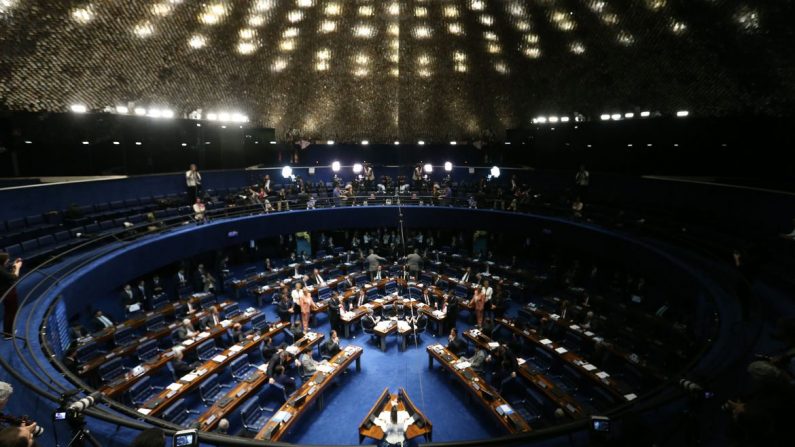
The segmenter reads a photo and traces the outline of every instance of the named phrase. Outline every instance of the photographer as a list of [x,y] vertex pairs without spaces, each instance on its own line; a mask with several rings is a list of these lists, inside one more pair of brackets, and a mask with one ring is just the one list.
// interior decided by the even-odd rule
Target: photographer
[[[7,426],[0,432],[0,447],[7,446],[35,446],[34,437],[40,435],[42,431],[35,422],[30,421],[25,418],[17,418],[0,413],[0,424]],[[12,386],[8,383],[4,382],[0,382],[0,412],[3,411],[14,391]],[[23,440],[28,441],[23,444]]]
[[16,289],[13,284],[18,280],[20,271],[23,263],[21,259],[17,258],[12,264],[8,253],[2,252],[0,255],[0,297],[9,292],[3,301],[4,309],[4,325],[3,330],[5,339],[10,340],[12,336],[13,324],[18,308],[18,301]]

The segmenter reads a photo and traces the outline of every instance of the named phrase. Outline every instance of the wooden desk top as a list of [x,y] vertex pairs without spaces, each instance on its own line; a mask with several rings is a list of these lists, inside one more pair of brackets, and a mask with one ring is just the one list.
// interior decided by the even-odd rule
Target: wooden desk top
[[[187,345],[180,343],[173,347],[163,352],[153,360],[140,364],[144,371],[135,377],[129,372],[120,380],[100,388],[100,391],[107,396],[112,397],[127,390],[139,379],[160,369],[173,358],[176,352],[175,347],[182,350],[183,354],[190,352],[198,346],[201,342],[219,337],[230,327],[236,323],[244,324],[252,318],[261,312],[257,311],[253,313],[242,313],[232,319],[226,327],[222,324],[217,325],[211,329],[206,337],[201,337],[197,336],[193,338],[194,342]],[[273,326],[277,333],[286,327],[287,323],[279,323]],[[278,328],[279,324],[283,327]]]
[[[459,358],[440,344],[427,346],[428,353],[453,374],[466,387],[469,392],[475,396],[484,408],[510,433],[525,432],[531,431],[531,427],[515,410],[507,417],[498,412],[498,408],[504,405],[511,407],[500,395],[497,391],[484,380],[470,367],[459,369],[456,365]],[[490,401],[486,393],[494,397]]]
[[[575,322],[569,319],[559,318],[553,318],[552,314],[536,307],[525,305],[524,309],[532,313],[540,318],[546,318],[565,331],[573,333],[592,343],[596,343],[604,339],[589,329],[582,328]],[[634,361],[628,352],[612,343],[608,343],[603,345],[609,351],[629,364],[642,369],[649,374],[661,381],[667,380],[667,376],[653,366],[642,360]]]
[[[350,345],[344,348],[327,362],[335,369],[328,373],[318,371],[292,394],[290,398],[274,415],[283,414],[289,414],[289,420],[278,422],[272,417],[262,428],[254,439],[278,441],[285,435],[296,422],[331,383],[335,377],[339,375],[354,361],[362,355],[362,347]],[[297,398],[305,394],[307,395],[303,402],[297,403]]]
[[135,329],[144,325],[147,319],[159,315],[166,316],[174,313],[179,306],[200,301],[201,297],[206,293],[197,293],[187,299],[169,303],[156,310],[143,313],[116,325],[94,333],[87,337],[78,340],[78,349],[89,344],[99,344],[111,341],[116,331],[126,328]]
[[[78,366],[78,374],[84,375],[89,373],[96,369],[107,361],[118,356],[125,356],[134,353],[139,345],[151,340],[157,340],[171,334],[171,332],[181,325],[181,322],[173,322],[156,331],[148,333],[123,346],[116,347],[110,352],[102,356],[93,359]],[[209,311],[202,310],[186,316],[191,320],[191,324],[195,324],[205,317],[209,315]],[[221,310],[234,303],[230,301],[226,301],[220,304]]]
[[[568,412],[571,416],[575,418],[584,416],[585,414],[580,404],[570,395],[559,388],[544,375],[535,373],[528,368],[525,359],[517,358],[519,365],[518,372],[532,385],[544,394],[558,406]],[[481,348],[488,352],[496,349],[495,342],[499,346],[500,344],[481,332],[475,329],[471,329],[464,332],[464,336]]]
[[398,411],[404,411],[408,412],[410,416],[415,412],[424,423],[421,428],[415,421],[409,425],[405,432],[406,441],[421,436],[425,436],[430,438],[432,431],[432,425],[430,421],[413,403],[403,388],[400,388],[398,394],[389,394],[389,388],[385,388],[362,422],[359,426],[359,430],[360,440],[366,437],[377,440],[383,439],[385,435],[381,427],[375,424],[371,423],[368,429],[367,424],[371,415],[377,417],[383,412],[390,412],[396,402]]
[[[213,430],[221,419],[227,416],[256,392],[269,378],[266,373],[268,364],[266,363],[258,366],[256,370],[252,371],[247,378],[240,382],[215,403],[199,417],[198,422],[201,431],[209,431]],[[318,337],[310,338],[304,337],[292,345],[297,353],[296,356],[311,349],[324,338]]]
[[270,332],[265,334],[256,335],[230,347],[198,367],[193,372],[182,377],[158,394],[145,402],[138,411],[152,416],[157,415],[171,404],[187,394],[206,378],[221,370],[238,356],[245,355],[253,349],[259,346],[261,342],[266,336],[270,336]]
[[611,377],[608,373],[599,370],[596,366],[591,364],[577,354],[568,350],[564,347],[553,341],[542,337],[536,334],[534,330],[530,329],[523,330],[516,326],[514,322],[505,318],[497,318],[495,321],[513,332],[518,334],[535,345],[544,349],[556,356],[572,367],[585,377],[591,380],[591,382],[601,387],[610,393],[620,401],[631,401],[637,397],[635,394],[631,393],[628,387],[620,381]]

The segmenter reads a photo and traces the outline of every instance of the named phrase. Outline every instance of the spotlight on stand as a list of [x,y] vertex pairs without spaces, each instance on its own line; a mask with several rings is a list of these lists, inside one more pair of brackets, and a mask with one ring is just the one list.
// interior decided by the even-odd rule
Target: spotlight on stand
[[447,173],[448,172],[452,171],[453,166],[451,162],[448,161],[444,163],[444,169]]
[[340,162],[338,161],[334,161],[331,166],[333,172],[339,172],[341,167]]
[[283,178],[291,178],[292,176],[292,168],[289,166],[284,166],[282,169],[282,174]]
[[500,168],[496,166],[493,166],[490,171],[491,176],[494,178],[499,178],[499,177],[501,173]]
[[432,173],[433,169],[433,167],[430,163],[426,163],[423,167],[424,172],[428,174]]
[[353,170],[354,174],[358,174],[362,172],[363,168],[361,163],[355,163],[353,166]]

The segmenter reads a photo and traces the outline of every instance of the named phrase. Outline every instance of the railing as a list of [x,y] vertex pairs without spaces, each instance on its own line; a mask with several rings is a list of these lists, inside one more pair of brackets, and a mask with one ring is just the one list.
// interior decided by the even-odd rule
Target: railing
[[[195,223],[191,213],[162,220],[155,223],[145,222],[137,226],[87,240],[83,243],[53,256],[25,274],[18,283],[37,275],[45,276],[20,300],[20,309],[46,295],[60,280],[122,246],[152,234],[157,234]],[[44,388],[32,382],[30,376],[10,366],[6,358],[0,358],[0,364],[19,381],[37,394],[58,404],[61,395],[68,390],[57,377],[51,376],[35,352],[25,355],[15,338],[12,342],[16,354],[33,377],[43,383]],[[412,195],[366,195],[337,200],[329,198],[315,200],[314,209],[339,206],[403,205],[428,206],[474,207],[469,198],[442,198]],[[149,426],[134,419],[142,419],[151,424],[164,427],[169,434],[183,428],[171,423],[143,415],[110,399],[100,398],[103,404],[132,419],[122,418],[99,407],[87,409],[85,414],[114,424],[139,429]],[[514,442],[525,442],[529,439],[539,439],[562,434],[572,430],[585,428],[586,421],[575,421],[569,424],[536,431],[520,439],[508,437],[468,442],[445,443],[449,445],[510,445]],[[681,396],[676,393],[660,393],[665,389],[669,389],[670,381],[645,394],[644,398],[615,408],[610,414],[620,417],[631,405],[634,411],[652,408]],[[206,211],[207,220],[223,219],[276,212],[266,210],[263,203],[254,203],[249,205]],[[96,391],[68,370],[55,356],[45,338],[46,322],[38,332],[43,348],[52,361],[72,383],[78,384],[87,393]],[[205,433],[201,433],[202,441],[227,446],[284,445],[286,444],[246,440],[241,438]],[[525,203],[518,207],[519,212],[537,208],[556,215],[571,215],[571,210],[540,204],[536,205]],[[704,342],[699,351],[682,370],[688,371],[707,350],[712,342]],[[73,255],[83,254],[91,250],[96,252],[67,263],[50,272],[44,271]],[[32,311],[24,324],[24,344],[30,349],[27,335],[34,324]],[[480,204],[502,205],[500,199],[480,197]],[[290,210],[307,208],[306,200],[290,202]],[[47,322],[57,300],[51,304],[42,321]],[[15,318],[12,332],[17,333],[19,321]],[[707,298],[714,303],[715,297],[708,293]],[[155,232],[148,229],[154,226],[158,227]],[[278,201],[274,200],[270,205],[275,206]],[[31,364],[28,358],[32,358],[35,365]],[[0,301],[6,298],[6,293]]]

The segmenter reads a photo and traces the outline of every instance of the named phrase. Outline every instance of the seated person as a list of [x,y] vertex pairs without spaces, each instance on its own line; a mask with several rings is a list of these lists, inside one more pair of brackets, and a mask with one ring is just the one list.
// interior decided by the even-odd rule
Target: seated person
[[336,330],[331,330],[328,339],[323,343],[322,348],[325,353],[330,356],[334,356],[341,351],[338,334]]
[[193,371],[194,366],[190,364],[184,360],[184,356],[181,350],[176,350],[173,358],[171,362],[176,378],[179,378]]
[[126,309],[135,304],[140,305],[140,300],[133,290],[132,286],[130,284],[126,284],[123,289],[121,293],[121,300]]
[[217,306],[210,306],[209,314],[201,319],[200,324],[200,328],[203,330],[212,330],[216,325],[220,324],[221,320]]
[[198,333],[193,326],[192,321],[188,318],[184,318],[181,326],[177,328],[174,334],[178,341],[182,341],[194,337]]
[[405,436],[406,431],[413,421],[413,419],[407,413],[399,414],[397,406],[393,405],[389,413],[389,417],[386,421],[381,417],[376,418],[374,424],[380,427],[385,435],[380,445],[389,446],[403,446],[406,440]]
[[260,350],[263,359],[269,359],[279,350],[273,346],[271,337],[265,337],[262,341],[260,345]]
[[309,283],[318,286],[327,284],[326,283],[324,279],[321,275],[319,269],[314,269],[314,270],[308,281]]
[[352,308],[356,308],[360,307],[369,301],[367,297],[366,296],[364,289],[360,289],[357,295],[357,297],[353,303]]
[[362,321],[363,327],[367,330],[373,330],[374,328],[380,320],[380,317],[374,316],[374,312],[371,308],[367,308],[367,315],[363,317]]
[[300,339],[304,336],[304,333],[301,322],[297,320],[293,322],[294,323],[290,326],[289,330],[293,336],[294,340],[296,341]]
[[227,330],[228,335],[232,344],[241,343],[246,337],[242,329],[242,325],[239,323],[234,323],[231,328]]
[[286,374],[284,366],[278,365],[274,370],[275,376],[270,379],[270,383],[276,383],[284,387],[287,394],[290,394],[296,390],[296,383],[294,378]]
[[276,368],[281,365],[283,368],[290,367],[295,363],[295,366],[300,366],[300,361],[294,360],[291,354],[285,350],[279,350],[269,359],[267,368],[266,373],[271,379],[271,383],[275,383],[273,382],[276,372]]
[[112,320],[103,314],[102,310],[97,310],[92,318],[92,322],[95,330],[98,331],[115,326]]
[[482,349],[478,349],[470,358],[462,357],[460,358],[470,363],[471,367],[476,370],[482,370],[486,362],[491,360],[490,356]]
[[304,371],[304,374],[310,375],[314,374],[317,370],[318,366],[322,364],[328,364],[327,360],[317,361],[312,357],[310,353],[303,352],[299,357],[299,361],[300,361]]
[[455,327],[451,329],[448,339],[447,349],[457,355],[461,355],[466,352],[467,347],[466,342],[458,336],[457,330]]

